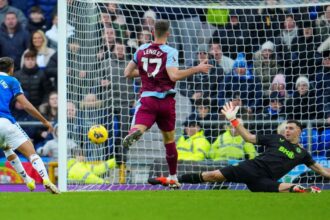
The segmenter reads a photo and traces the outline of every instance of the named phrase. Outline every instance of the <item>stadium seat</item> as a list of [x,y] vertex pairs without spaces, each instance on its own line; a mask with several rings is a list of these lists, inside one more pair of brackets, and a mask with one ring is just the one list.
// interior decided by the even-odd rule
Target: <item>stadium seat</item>
[[[311,136],[312,134],[312,138],[311,142],[312,146],[311,145],[312,155],[315,156],[324,156],[325,154],[324,148],[319,143],[319,138],[317,129],[312,129]],[[301,142],[305,149],[308,149],[308,131],[307,129],[303,129],[303,130],[300,137]]]
[[320,146],[326,154],[328,158],[330,155],[330,129],[326,129],[321,133],[320,138]]

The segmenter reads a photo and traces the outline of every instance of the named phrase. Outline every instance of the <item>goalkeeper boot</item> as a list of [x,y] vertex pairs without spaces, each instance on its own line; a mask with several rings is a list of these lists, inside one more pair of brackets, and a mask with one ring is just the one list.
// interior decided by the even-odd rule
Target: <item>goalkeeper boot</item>
[[44,179],[46,180],[43,180],[43,184],[45,189],[49,192],[53,194],[60,194],[60,192],[56,186],[48,179]]
[[36,186],[35,183],[35,179],[34,181],[31,177],[30,182],[29,180],[26,184],[27,187],[31,192],[35,190]]
[[306,188],[306,192],[311,193],[321,193],[321,189],[320,188],[315,186],[311,186],[311,187]]
[[321,191],[321,189],[320,188],[315,186],[310,186],[312,187],[306,188],[304,187],[299,185],[295,185],[292,189],[292,192],[299,193],[320,193]]
[[181,187],[181,185],[178,181],[169,179],[170,178],[164,177],[158,177],[156,178],[150,178],[148,179],[148,183],[152,185],[161,185],[170,187],[172,189],[177,189]]
[[139,129],[135,128],[136,129],[131,129],[131,130],[128,135],[124,138],[123,142],[123,146],[128,148],[129,147],[138,140],[140,140],[138,139],[142,136],[142,132]]

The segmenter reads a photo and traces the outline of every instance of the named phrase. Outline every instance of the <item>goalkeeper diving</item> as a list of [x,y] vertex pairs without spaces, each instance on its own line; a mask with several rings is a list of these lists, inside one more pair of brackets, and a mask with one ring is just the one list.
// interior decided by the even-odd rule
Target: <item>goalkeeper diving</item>
[[312,170],[326,178],[330,178],[330,168],[325,168],[315,162],[311,156],[303,147],[299,142],[299,138],[302,131],[302,127],[301,123],[295,120],[288,120],[285,129],[284,136],[278,134],[266,135],[255,135],[250,133],[240,122],[236,117],[239,106],[234,107],[231,102],[224,105],[222,112],[236,130],[243,138],[246,141],[253,144],[262,145],[267,148],[264,153],[251,160],[243,161],[237,164],[224,167],[217,170],[195,173],[185,174],[179,177],[179,183],[186,183],[197,184],[207,182],[221,182],[225,181],[239,183],[245,183],[250,191],[255,192],[289,192],[304,193],[306,192],[317,193],[321,192],[320,188],[313,186],[306,188],[300,185],[291,183],[282,183],[277,181],[296,166],[300,164],[304,164]]

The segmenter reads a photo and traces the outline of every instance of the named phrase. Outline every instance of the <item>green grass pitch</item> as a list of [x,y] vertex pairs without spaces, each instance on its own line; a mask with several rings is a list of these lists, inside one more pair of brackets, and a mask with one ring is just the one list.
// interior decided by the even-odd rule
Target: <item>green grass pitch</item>
[[207,191],[201,190],[199,191],[127,191],[105,192],[77,192],[63,193],[60,195],[53,195],[46,193],[0,193],[0,213],[1,219],[13,219],[58,220],[75,219],[79,220],[83,219],[96,220],[100,219],[111,220],[117,219],[138,220],[145,220],[150,219],[155,220],[168,219],[175,220],[196,219],[200,220],[233,219],[260,219],[267,220],[272,219],[287,220],[297,219],[302,220],[315,219],[330,220],[330,191],[324,191],[319,194],[306,194],[252,193],[248,191],[229,191],[225,190],[213,191]]

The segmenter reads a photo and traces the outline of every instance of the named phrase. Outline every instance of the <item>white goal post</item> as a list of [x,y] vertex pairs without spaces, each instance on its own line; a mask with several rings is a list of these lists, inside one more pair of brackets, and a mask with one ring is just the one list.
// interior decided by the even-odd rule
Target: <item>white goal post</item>
[[[191,153],[196,148],[205,153],[196,160],[181,155],[178,170],[180,174],[193,171],[210,170],[245,159],[250,159],[264,151],[261,147],[235,142],[240,153],[229,156],[220,147],[225,133],[230,134],[231,130],[219,111],[225,102],[231,100],[242,106],[240,114],[246,126],[254,133],[274,133],[281,122],[290,119],[299,119],[305,127],[301,140],[305,148],[313,155],[316,160],[326,166],[330,166],[330,130],[326,120],[330,118],[330,97],[326,90],[330,83],[324,77],[326,66],[323,61],[326,51],[330,49],[330,6],[327,24],[326,9],[330,3],[326,0],[311,1],[299,0],[229,0],[225,1],[207,0],[129,0],[58,0],[58,25],[59,31],[58,48],[59,140],[58,183],[61,191],[91,190],[143,190],[162,189],[162,187],[152,187],[147,184],[147,179],[152,176],[167,175],[167,166],[162,138],[157,126],[153,126],[142,138],[127,151],[121,145],[123,137],[127,134],[139,96],[140,80],[124,79],[123,71],[139,45],[152,41],[152,24],[157,19],[169,19],[171,27],[171,33],[168,44],[179,50],[179,60],[180,68],[187,68],[206,59],[215,66],[207,76],[199,74],[177,83],[176,108],[177,119],[176,126],[176,139],[178,148],[189,142]],[[307,173],[305,168],[299,166],[282,179],[288,182],[295,181],[304,184],[319,184],[330,188],[329,182],[323,182],[316,174]],[[105,143],[97,145],[88,141],[87,132],[90,127],[101,123],[108,129],[109,139]],[[199,122],[204,134],[203,138],[209,143],[204,146],[194,146],[194,139],[187,134],[187,127],[195,121]],[[245,186],[224,183],[193,186],[184,186],[188,189],[203,189],[220,188],[241,189]],[[69,142],[74,142],[79,146],[75,149],[68,149]],[[208,113],[203,119],[202,108],[207,109]],[[304,84],[307,93],[300,91]],[[301,174],[306,173],[312,180]]]

